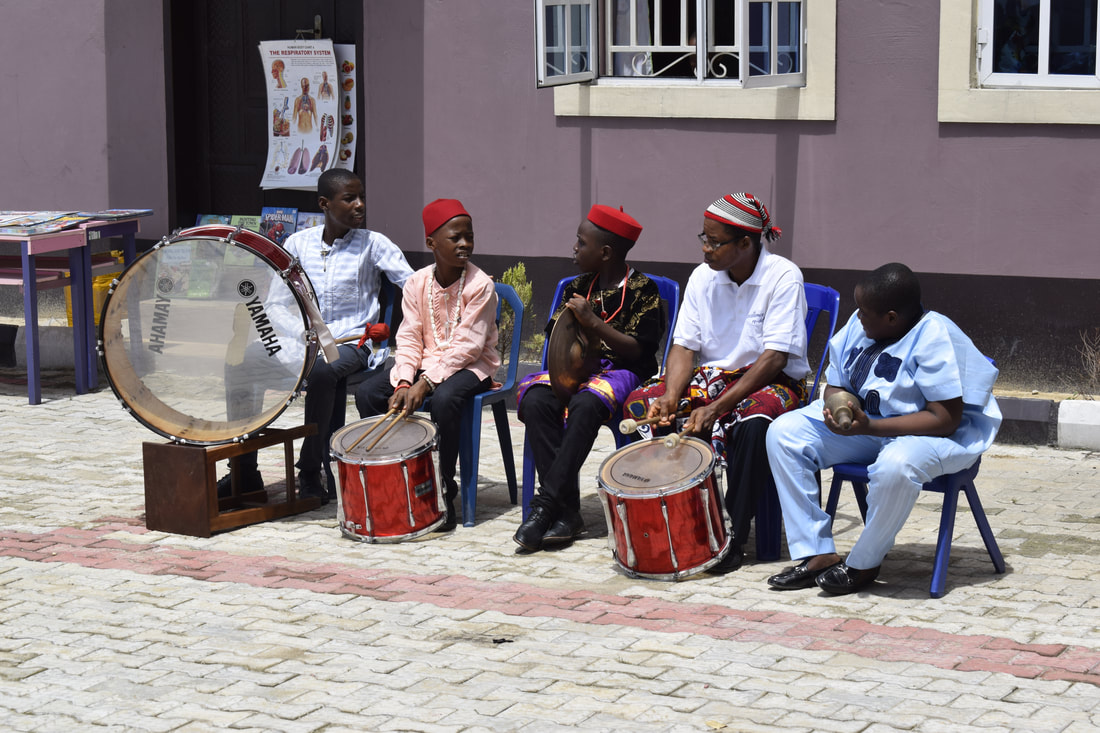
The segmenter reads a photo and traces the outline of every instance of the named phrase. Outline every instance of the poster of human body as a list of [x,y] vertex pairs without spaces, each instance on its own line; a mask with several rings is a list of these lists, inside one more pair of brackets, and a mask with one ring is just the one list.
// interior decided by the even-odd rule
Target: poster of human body
[[285,188],[315,190],[317,176],[335,164],[338,155],[341,96],[338,91],[338,67],[332,42],[328,40],[295,40],[291,41],[264,41],[259,44],[260,53],[268,76],[268,99],[271,112],[268,157],[260,188]]

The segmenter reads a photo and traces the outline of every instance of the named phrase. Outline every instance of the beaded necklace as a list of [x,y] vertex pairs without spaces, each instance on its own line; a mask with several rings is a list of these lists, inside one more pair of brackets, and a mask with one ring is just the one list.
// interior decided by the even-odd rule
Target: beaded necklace
[[[459,285],[456,297],[453,318],[450,307],[447,308],[447,321],[445,325],[445,334],[441,335],[438,330],[435,317],[436,303],[436,289],[437,283],[435,266],[434,265],[429,287],[429,319],[433,335],[438,345],[444,347],[449,347],[453,333],[454,328],[458,326],[461,320],[461,298],[468,268],[463,268],[459,281]],[[444,289],[440,288],[440,293],[445,294]]]
[[[632,272],[632,268],[628,266],[626,274],[619,286],[622,288],[622,297],[618,309],[608,316],[604,307],[602,292],[598,293],[600,301],[601,316],[605,323],[609,323],[622,309],[625,303],[626,286],[629,278]],[[590,285],[586,298],[590,303],[592,293],[597,277],[594,277]]]

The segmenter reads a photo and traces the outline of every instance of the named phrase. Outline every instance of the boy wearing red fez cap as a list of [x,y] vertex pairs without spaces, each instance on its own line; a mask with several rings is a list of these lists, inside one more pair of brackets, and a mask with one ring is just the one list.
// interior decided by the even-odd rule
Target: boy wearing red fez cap
[[710,571],[718,574],[735,570],[742,564],[744,544],[762,492],[775,491],[765,445],[766,431],[774,418],[801,405],[807,399],[806,308],[802,275],[796,264],[767,250],[762,241],[775,241],[780,235],[763,203],[750,193],[732,193],[717,200],[704,211],[703,232],[698,235],[704,262],[689,276],[665,366],[665,377],[637,390],[628,397],[624,416],[634,419],[661,417],[657,431],[647,424],[638,430],[647,439],[653,432],[667,432],[679,425],[678,431],[709,438],[721,464],[726,466],[727,489],[724,500],[733,531],[728,553]]
[[426,247],[433,252],[434,264],[415,272],[404,286],[402,304],[403,319],[396,334],[397,352],[393,366],[366,379],[356,391],[356,404],[361,417],[383,414],[392,409],[404,415],[419,408],[430,394],[430,416],[437,429],[439,466],[446,499],[446,517],[440,529],[447,532],[456,526],[455,500],[459,490],[455,478],[459,447],[461,411],[469,398],[490,388],[501,362],[497,348],[497,296],[492,278],[469,261],[474,249],[474,234],[471,216],[457,199],[437,199],[423,208]]
[[[382,277],[400,288],[413,273],[402,251],[386,235],[364,228],[366,208],[362,181],[351,170],[331,168],[320,175],[317,182],[318,206],[324,213],[324,224],[294,232],[282,245],[302,266],[315,290],[321,315],[335,340],[357,339],[381,318],[379,299]],[[304,421],[319,426],[316,434],[304,438],[297,464],[300,496],[321,498],[323,503],[335,498],[335,483],[329,459],[330,435],[345,424],[346,380],[352,374],[380,366],[388,355],[388,348],[357,348],[355,342],[339,344],[339,358],[331,363],[318,357],[308,372],[304,403]],[[227,411],[231,420],[237,415],[257,415],[263,410],[263,394],[257,394],[249,375],[227,366],[227,381],[231,382]],[[245,494],[264,489],[255,451],[235,459],[238,490]],[[218,481],[218,495],[224,497],[232,494],[232,478],[228,475]],[[266,357],[257,357],[251,364],[266,362]]]
[[528,375],[519,386],[519,418],[524,422],[539,481],[529,514],[514,535],[514,541],[528,551],[571,543],[584,529],[580,508],[578,473],[590,451],[602,424],[621,411],[624,398],[643,380],[657,373],[656,351],[666,326],[656,283],[627,264],[626,256],[642,231],[641,224],[620,209],[595,204],[578,227],[572,260],[582,273],[565,288],[563,303],[546,327],[548,336],[562,313],[568,309],[587,336],[590,350],[598,350],[600,367],[564,405],[552,390],[547,371]]

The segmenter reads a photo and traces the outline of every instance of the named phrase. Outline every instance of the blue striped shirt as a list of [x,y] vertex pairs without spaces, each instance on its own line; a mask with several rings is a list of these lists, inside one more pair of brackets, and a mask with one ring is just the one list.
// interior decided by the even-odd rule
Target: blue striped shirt
[[383,275],[397,287],[402,287],[413,272],[400,248],[383,234],[365,229],[351,229],[343,238],[335,239],[331,246],[323,245],[323,225],[296,232],[285,241],[284,248],[300,262],[316,294],[323,319],[336,339],[363,333],[365,323],[378,323],[381,280]]

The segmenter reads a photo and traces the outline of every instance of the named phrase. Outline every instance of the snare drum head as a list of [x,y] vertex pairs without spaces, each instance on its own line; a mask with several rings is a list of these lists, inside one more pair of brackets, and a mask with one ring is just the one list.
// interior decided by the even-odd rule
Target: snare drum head
[[107,296],[101,321],[100,350],[109,384],[136,417],[153,430],[171,439],[199,443],[224,443],[262,429],[282,413],[295,396],[316,355],[302,299],[314,297],[306,275],[285,251],[256,233],[217,227],[203,227],[183,232],[142,255],[122,273]]
[[[392,416],[388,418],[381,416],[364,419],[341,428],[332,435],[330,448],[333,456],[347,463],[370,465],[386,465],[403,461],[420,454],[434,446],[436,439],[436,426],[428,419],[419,415],[410,415],[403,419]],[[395,419],[397,424],[390,428]],[[385,431],[384,437],[378,438]],[[374,448],[367,449],[374,443]]]
[[715,460],[713,450],[707,442],[693,437],[681,438],[676,447],[668,448],[661,437],[633,443],[617,451],[602,463],[598,482],[604,489],[615,495],[643,497],[672,493],[697,485],[713,471]]

